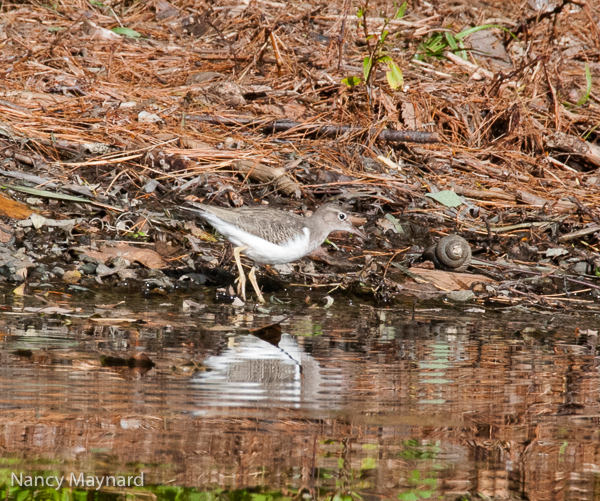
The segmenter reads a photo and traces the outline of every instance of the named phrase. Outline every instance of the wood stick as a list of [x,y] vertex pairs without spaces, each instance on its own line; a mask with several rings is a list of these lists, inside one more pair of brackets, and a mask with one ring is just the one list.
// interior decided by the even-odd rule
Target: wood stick
[[336,137],[348,133],[360,135],[369,134],[379,139],[390,142],[435,143],[439,141],[437,133],[410,130],[400,131],[386,129],[382,130],[362,128],[349,125],[328,125],[294,122],[286,120],[275,120],[268,122],[247,117],[229,118],[210,116],[186,115],[186,120],[198,121],[217,125],[234,126],[248,125],[262,128],[263,133],[270,134],[277,132],[285,132],[294,129],[307,135],[313,135],[331,137]]

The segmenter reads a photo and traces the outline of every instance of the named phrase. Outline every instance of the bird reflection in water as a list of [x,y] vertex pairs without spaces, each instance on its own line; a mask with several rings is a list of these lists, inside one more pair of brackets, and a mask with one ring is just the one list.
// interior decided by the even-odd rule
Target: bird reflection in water
[[316,359],[305,351],[294,336],[284,333],[279,336],[261,332],[256,335],[249,334],[230,337],[228,346],[222,353],[207,358],[204,363],[209,371],[200,373],[192,380],[200,398],[200,403],[207,406],[251,407],[278,407],[316,409],[326,409],[330,410],[339,408],[338,390],[341,385],[341,373],[336,369],[323,368]]

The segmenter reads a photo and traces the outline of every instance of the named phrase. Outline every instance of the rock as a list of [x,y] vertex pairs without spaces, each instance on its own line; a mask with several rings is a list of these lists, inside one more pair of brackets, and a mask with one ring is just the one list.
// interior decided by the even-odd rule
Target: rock
[[186,85],[200,84],[223,76],[223,74],[217,72],[207,71],[200,72],[194,73],[189,76],[186,81]]
[[462,290],[460,291],[454,291],[450,292],[445,296],[449,299],[453,301],[462,302],[468,301],[474,298],[475,294],[470,290]]
[[148,113],[150,112],[142,111],[138,114],[138,121],[141,123],[155,123],[164,121],[158,116],[159,115]]
[[81,273],[85,275],[92,275],[96,273],[97,268],[97,264],[93,263],[86,263],[78,268],[80,272]]
[[591,271],[591,267],[589,263],[585,261],[579,261],[572,266],[572,270],[574,274],[583,275],[590,274],[592,270]]

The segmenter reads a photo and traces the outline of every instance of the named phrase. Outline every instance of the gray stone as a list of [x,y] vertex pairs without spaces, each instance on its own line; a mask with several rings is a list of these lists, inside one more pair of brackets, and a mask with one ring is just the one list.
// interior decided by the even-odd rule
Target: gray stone
[[459,291],[452,291],[447,294],[446,297],[451,300],[461,302],[469,301],[475,297],[475,294],[470,290],[463,290]]

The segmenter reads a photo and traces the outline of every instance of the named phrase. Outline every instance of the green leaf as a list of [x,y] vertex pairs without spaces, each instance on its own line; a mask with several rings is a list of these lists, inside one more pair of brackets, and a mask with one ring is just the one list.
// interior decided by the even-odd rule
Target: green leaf
[[462,50],[458,52],[458,55],[465,60],[467,60],[468,59],[467,52],[465,49],[464,51],[465,47],[463,41],[459,40],[458,45]]
[[487,24],[466,29],[456,35],[448,31],[434,33],[426,40],[420,44],[418,48],[420,53],[415,57],[421,61],[426,57],[430,57],[443,58],[443,51],[449,47],[463,59],[467,60],[467,52],[461,40],[478,31],[493,28],[501,29],[510,34],[513,38],[518,39],[515,35],[506,28],[502,26],[494,24]]
[[41,198],[50,198],[62,200],[66,201],[70,201],[82,203],[91,203],[90,200],[79,197],[64,194],[31,188],[19,186],[7,185],[6,188],[40,197]]
[[380,43],[383,44],[389,33],[387,30],[383,30],[380,36]]
[[363,72],[365,80],[366,81],[368,79],[372,64],[372,60],[371,57],[367,56],[363,61]]
[[402,493],[398,495],[398,499],[402,501],[417,501],[420,499],[419,496],[412,491]]
[[458,50],[458,46],[457,42],[452,33],[448,32],[444,32],[444,37],[446,38],[448,45],[453,51],[457,51]]
[[457,207],[463,204],[462,200],[460,198],[454,191],[449,190],[445,190],[437,193],[430,193],[426,194],[426,196],[433,199],[447,207]]
[[21,192],[26,193],[42,198],[58,199],[59,200],[95,205],[112,209],[119,211],[123,210],[106,204],[103,204],[96,201],[74,196],[32,188],[12,185],[7,185],[3,187],[6,188]]
[[105,5],[101,2],[97,0],[89,0],[90,4],[104,8],[106,8],[106,5]]
[[419,45],[418,49],[420,53],[419,57],[422,61],[426,57],[430,57],[443,58],[443,51],[447,48],[448,44],[443,34],[438,32],[429,37],[429,38]]
[[334,243],[330,241],[326,238],[324,242],[326,244],[333,246],[333,247],[335,250],[339,250],[339,247]]
[[353,87],[361,83],[362,81],[359,77],[351,76],[341,80],[341,82],[349,87]]
[[364,11],[363,9],[359,7],[357,10],[357,14],[356,14],[358,18],[362,18],[364,15]]
[[112,31],[118,34],[127,36],[131,38],[140,38],[143,36],[142,35],[134,30],[124,27],[116,27],[111,30]]
[[589,98],[591,92],[592,86],[592,78],[590,70],[588,65],[586,61],[585,65],[586,85],[586,92],[584,96],[578,101],[577,106],[581,106],[586,103]]
[[417,492],[421,498],[428,499],[436,492],[434,491],[423,491],[419,490]]
[[465,50],[460,50],[458,48],[464,49],[464,44],[459,38],[458,40],[449,32],[445,32],[444,34],[448,44],[454,53],[456,53],[463,59],[467,60],[467,54]]
[[19,492],[16,498],[17,500],[18,501],[23,501],[29,497],[32,492],[28,490],[24,489]]
[[478,31],[494,28],[501,29],[510,34],[513,38],[517,39],[517,37],[508,29],[500,25],[494,24],[486,24],[488,25],[483,25],[470,28],[463,31],[453,36],[458,40],[463,39]]
[[62,30],[65,28],[59,27],[48,27],[47,30],[51,32],[57,32]]
[[443,34],[441,33],[431,39],[431,43],[428,45],[428,49],[437,54],[441,56],[443,51],[448,45],[444,38]]
[[388,63],[389,70],[385,73],[389,84],[392,89],[395,90],[399,88],[402,89],[403,85],[403,74],[400,68],[392,61]]
[[393,62],[393,61],[390,56],[384,54],[384,55],[379,56],[376,60],[378,62],[383,62],[388,63]]
[[400,19],[404,17],[407,7],[407,2],[405,1],[398,9],[394,17],[394,19]]
[[389,221],[393,224],[395,229],[398,234],[403,234],[405,233],[403,228],[398,219],[391,214],[387,213],[384,218]]

